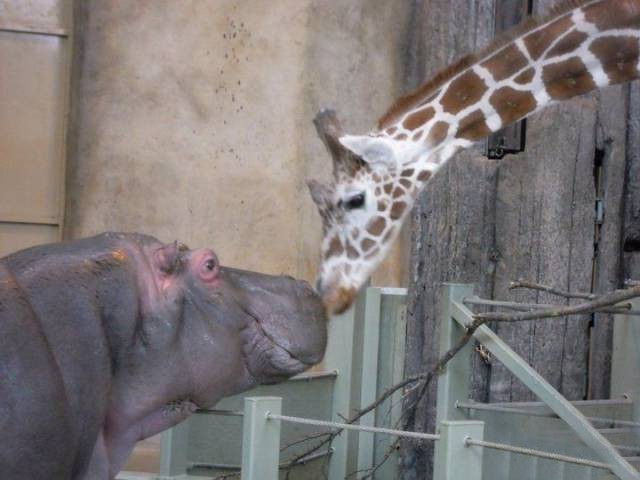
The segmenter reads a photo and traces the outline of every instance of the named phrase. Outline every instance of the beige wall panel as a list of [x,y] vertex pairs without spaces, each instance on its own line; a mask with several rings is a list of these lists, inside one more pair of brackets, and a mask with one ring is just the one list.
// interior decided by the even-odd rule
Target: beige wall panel
[[60,181],[63,143],[62,126],[64,115],[64,84],[66,80],[61,43],[65,40],[55,37],[0,32],[0,106],[0,201],[0,220],[43,221],[58,221],[60,196],[62,186]]
[[177,238],[193,246],[212,245],[226,264],[272,273],[286,273],[309,279],[314,278],[321,233],[319,219],[303,181],[308,176],[328,177],[331,163],[310,123],[320,106],[337,105],[352,130],[359,132],[369,129],[397,92],[396,76],[402,30],[397,23],[407,21],[404,3],[379,0],[334,1],[284,0],[266,2],[219,0],[109,2],[95,1],[80,2],[79,46],[73,91],[72,153],[69,158],[65,236],[80,237],[106,230],[138,230],[168,241]]
[[0,0],[0,22],[3,26],[40,28],[57,29],[66,27],[71,2],[66,0]]
[[55,242],[57,240],[58,230],[58,226],[19,224],[10,224],[0,223],[0,257],[4,256],[10,253],[39,244]]

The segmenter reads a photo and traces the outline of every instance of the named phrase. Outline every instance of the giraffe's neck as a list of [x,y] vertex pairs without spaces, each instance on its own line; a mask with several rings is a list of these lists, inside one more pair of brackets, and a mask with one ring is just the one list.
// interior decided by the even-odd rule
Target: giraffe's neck
[[412,164],[419,171],[434,172],[457,151],[520,119],[557,101],[565,100],[603,86],[629,81],[640,76],[640,0],[591,0],[572,10],[561,12],[547,19],[528,25],[508,41],[501,41],[476,58],[464,60],[448,72],[444,72],[413,94],[400,100],[380,121],[379,129],[371,133],[374,141],[383,141],[393,151],[397,168],[403,169]]

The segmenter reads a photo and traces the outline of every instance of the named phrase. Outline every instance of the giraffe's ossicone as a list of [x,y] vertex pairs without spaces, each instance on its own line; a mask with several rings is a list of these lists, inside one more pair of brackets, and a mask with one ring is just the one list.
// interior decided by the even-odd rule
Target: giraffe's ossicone
[[441,72],[414,92],[398,100],[380,120],[377,128],[365,135],[344,135],[332,111],[321,112],[316,119],[317,128],[334,161],[334,178],[331,186],[309,181],[309,188],[322,218],[324,235],[321,247],[321,263],[318,274],[317,288],[329,312],[340,313],[350,306],[357,293],[387,254],[416,198],[431,176],[458,151],[502,128],[554,102],[565,100],[601,87],[628,81],[640,77],[640,0],[590,0],[576,2],[541,19],[530,19],[495,42],[482,52],[465,58]]

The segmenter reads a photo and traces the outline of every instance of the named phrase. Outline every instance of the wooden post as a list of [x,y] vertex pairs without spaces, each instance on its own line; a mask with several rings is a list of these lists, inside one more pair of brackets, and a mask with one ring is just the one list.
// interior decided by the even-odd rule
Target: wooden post
[[282,399],[278,397],[246,397],[245,401],[243,427],[242,461],[241,480],[278,480],[280,439],[280,421],[267,419],[267,413],[280,414]]

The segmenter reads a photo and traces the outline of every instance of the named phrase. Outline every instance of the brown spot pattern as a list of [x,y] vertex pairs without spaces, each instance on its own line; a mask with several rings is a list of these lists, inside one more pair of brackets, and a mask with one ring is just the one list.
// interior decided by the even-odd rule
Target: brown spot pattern
[[377,255],[379,251],[379,248],[375,247],[377,248],[374,249],[370,252],[366,254],[364,258],[367,260]]
[[384,191],[386,194],[390,194],[391,193],[393,188],[393,184],[392,183],[388,183],[384,185]]
[[378,211],[382,212],[386,211],[387,207],[387,202],[383,200],[379,200],[381,201],[378,201]]
[[586,33],[578,31],[572,31],[559,41],[545,56],[547,59],[552,57],[557,56],[563,55],[574,51],[585,41],[588,36]]
[[531,82],[532,81],[535,74],[535,69],[532,67],[525,70],[516,77],[515,77],[514,81],[519,84],[527,84]]
[[475,73],[471,70],[467,70],[453,81],[451,83],[445,92],[440,102],[445,112],[456,114],[465,108],[476,103],[488,89],[484,81]]
[[362,240],[361,245],[363,252],[366,252],[372,248],[375,244],[376,243],[372,240],[368,238],[366,238]]
[[449,123],[441,121],[434,124],[430,130],[427,139],[428,142],[431,147],[435,147],[441,143],[446,139],[449,129]]
[[432,176],[432,172],[428,170],[423,170],[425,171],[420,172],[417,178],[418,181],[425,182]]
[[414,173],[415,170],[411,168],[402,171],[401,174],[402,177],[412,177]]
[[409,137],[404,133],[400,133],[402,134],[399,134],[392,138],[396,139],[394,140],[402,141],[407,139]]
[[373,236],[379,236],[384,230],[386,226],[386,222],[385,218],[378,216],[368,222],[367,231]]
[[327,250],[325,258],[327,259],[342,254],[344,250],[343,246],[340,240],[336,234],[331,240],[329,245],[329,249]]
[[385,131],[388,135],[392,135],[397,131],[397,127],[393,126],[385,130]]
[[547,91],[551,98],[561,100],[570,98],[588,92],[596,87],[591,76],[581,59],[574,57],[565,61],[545,66],[542,73],[542,77]]
[[507,124],[519,119],[535,109],[537,103],[533,94],[527,91],[519,91],[509,87],[504,87],[495,91],[490,98],[490,102],[499,114],[502,120],[503,124]]
[[512,76],[527,65],[528,61],[524,55],[515,44],[511,44],[506,47],[481,64],[492,74],[492,76],[497,81],[501,81]]
[[359,253],[353,246],[350,242],[348,242],[346,251],[349,259],[355,259],[359,258]]
[[639,53],[639,40],[634,38],[626,37],[602,37],[597,39],[591,44],[590,49],[593,53],[600,61],[604,70],[607,74],[611,83],[620,83],[631,79],[637,77],[639,73],[637,68]]
[[400,201],[398,202],[394,202],[390,212],[390,218],[394,220],[396,220],[400,218],[404,212],[406,208],[407,204],[404,202]]
[[395,231],[395,228],[392,226],[387,232],[384,236],[382,240],[383,243],[387,243],[390,239]]
[[481,139],[489,135],[491,131],[486,123],[484,115],[480,110],[476,110],[465,117],[460,121],[456,135],[456,137],[474,141]]
[[396,187],[393,193],[393,198],[397,198],[404,195],[404,190],[402,187],[398,186],[399,187]]
[[541,57],[555,39],[560,35],[569,30],[573,24],[569,15],[567,15],[557,20],[551,22],[547,26],[532,33],[524,37],[523,41],[532,59],[536,60]]
[[418,130],[412,137],[412,141],[417,142],[420,140],[424,132],[422,131],[424,130]]
[[402,178],[399,181],[400,184],[408,190],[412,187],[412,182],[406,179]]
[[638,10],[637,2],[633,0],[611,1],[604,0],[583,8],[585,19],[589,22],[594,24],[600,31],[616,28],[625,28],[630,27],[637,28],[638,22],[640,18],[640,10]]
[[376,196],[380,196],[382,192],[382,189],[380,187],[376,187],[375,190],[375,194]]
[[404,120],[403,125],[405,129],[412,131],[419,127],[423,125],[427,122],[432,119],[435,114],[435,110],[431,107],[424,108],[426,109],[419,110],[411,114]]

